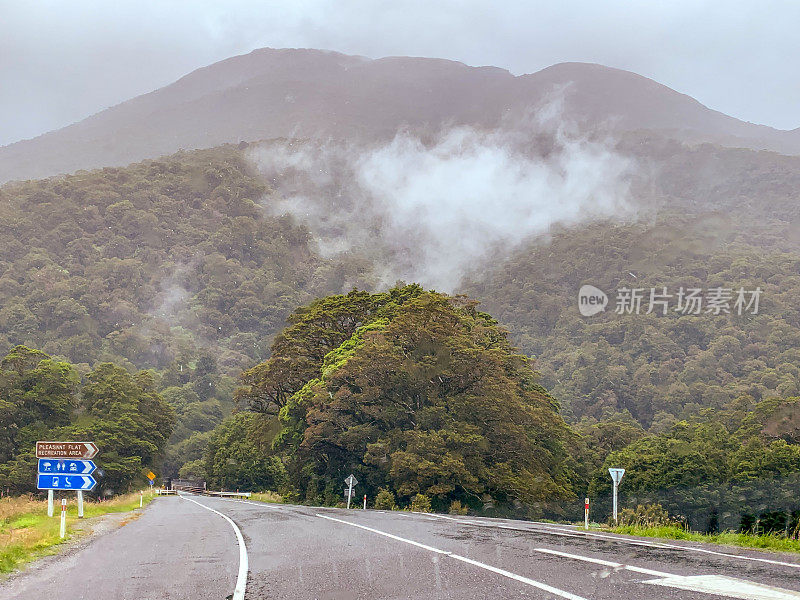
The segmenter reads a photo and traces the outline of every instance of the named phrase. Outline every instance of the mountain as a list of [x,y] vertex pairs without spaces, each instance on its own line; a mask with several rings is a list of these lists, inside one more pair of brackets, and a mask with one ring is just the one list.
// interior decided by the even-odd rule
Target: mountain
[[800,130],[784,131],[740,121],[708,108],[692,98],[637,74],[594,64],[562,63],[532,74],[517,76],[497,67],[473,67],[454,61],[427,58],[395,57],[375,59],[310,49],[261,49],[198,69],[168,86],[107,109],[68,127],[0,148],[0,181],[37,178],[83,169],[124,164],[185,149],[208,148],[223,144],[283,137],[340,138],[370,140],[390,138],[399,128],[424,129],[427,133],[456,124],[487,128],[513,124],[546,104],[563,98],[563,116],[586,127],[630,131],[656,131],[684,141],[713,143],[793,154],[800,153]]

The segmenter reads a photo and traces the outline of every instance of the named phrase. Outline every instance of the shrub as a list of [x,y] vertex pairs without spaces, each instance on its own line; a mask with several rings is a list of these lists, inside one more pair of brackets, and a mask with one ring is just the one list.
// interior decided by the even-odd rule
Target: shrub
[[651,504],[643,505],[639,504],[635,509],[626,508],[619,512],[619,526],[626,526],[653,527],[672,526],[681,526],[681,522],[670,517],[667,511],[663,508],[661,504]]
[[455,500],[451,502],[449,510],[449,514],[454,515],[466,515],[469,509],[465,506],[462,506],[462,504],[459,500]]
[[179,476],[181,479],[198,480],[202,481],[206,479],[205,464],[202,458],[185,463],[179,470]]
[[431,502],[429,497],[423,494],[418,493],[413,497],[410,509],[415,512],[431,512]]
[[380,489],[376,497],[375,503],[374,505],[376,509],[387,510],[393,510],[396,508],[394,495],[391,491],[384,489]]

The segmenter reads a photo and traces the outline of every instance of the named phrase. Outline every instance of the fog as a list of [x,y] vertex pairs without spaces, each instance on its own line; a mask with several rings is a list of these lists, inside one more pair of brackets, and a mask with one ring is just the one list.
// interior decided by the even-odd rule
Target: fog
[[546,234],[555,225],[571,225],[609,217],[627,219],[635,217],[629,187],[636,163],[612,149],[611,140],[590,140],[572,133],[557,119],[534,118],[526,128],[483,132],[470,128],[454,128],[431,140],[400,132],[390,143],[370,148],[340,144],[266,144],[250,152],[250,156],[273,187],[263,204],[273,214],[289,213],[309,227],[318,241],[320,251],[325,257],[353,251],[370,257],[378,264],[380,284],[389,285],[400,279],[452,293],[465,273],[487,261],[506,256],[527,239]]

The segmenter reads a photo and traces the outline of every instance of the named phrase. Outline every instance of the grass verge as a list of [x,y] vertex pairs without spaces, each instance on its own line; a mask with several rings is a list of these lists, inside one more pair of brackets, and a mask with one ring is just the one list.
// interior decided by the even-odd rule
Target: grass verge
[[269,491],[265,491],[267,492],[252,493],[250,500],[262,502],[267,503],[282,503],[283,499],[281,495],[275,492]]
[[[38,557],[57,552],[58,546],[77,534],[76,527],[80,521],[77,516],[77,501],[74,494],[68,500],[67,517],[66,521],[67,533],[64,539],[59,538],[60,518],[60,500],[56,499],[54,517],[47,517],[47,502],[29,496],[0,498],[0,574],[10,573],[25,563]],[[117,496],[111,500],[100,503],[87,500],[84,503],[84,514],[86,518],[112,513],[127,512],[139,507],[140,496],[138,492]],[[143,499],[145,506],[154,497],[145,492]]]
[[665,526],[649,527],[632,525],[609,528],[610,532],[628,535],[703,542],[724,545],[737,546],[779,552],[793,552],[800,553],[800,540],[791,539],[776,535],[756,535],[741,533],[724,532],[719,534],[704,534],[692,532],[676,526]]

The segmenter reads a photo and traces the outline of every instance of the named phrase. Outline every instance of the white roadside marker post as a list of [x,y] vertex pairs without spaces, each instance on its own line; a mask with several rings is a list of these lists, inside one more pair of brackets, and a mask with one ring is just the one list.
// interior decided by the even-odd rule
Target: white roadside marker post
[[367,507],[367,496],[365,493],[363,500],[363,507],[365,511]]
[[618,486],[625,472],[625,468],[608,468],[613,482],[613,517],[616,525],[618,522]]
[[84,504],[83,491],[79,490],[77,492],[78,518],[84,518]]
[[60,532],[60,538],[64,539],[66,531],[66,519],[67,501],[64,497],[61,502],[61,509]]
[[140,508],[144,507],[143,506],[143,491],[140,491]]
[[53,517],[54,513],[54,490],[50,489],[48,491],[48,506],[47,513],[48,517]]
[[587,496],[585,499],[585,530],[589,530],[589,499]]

